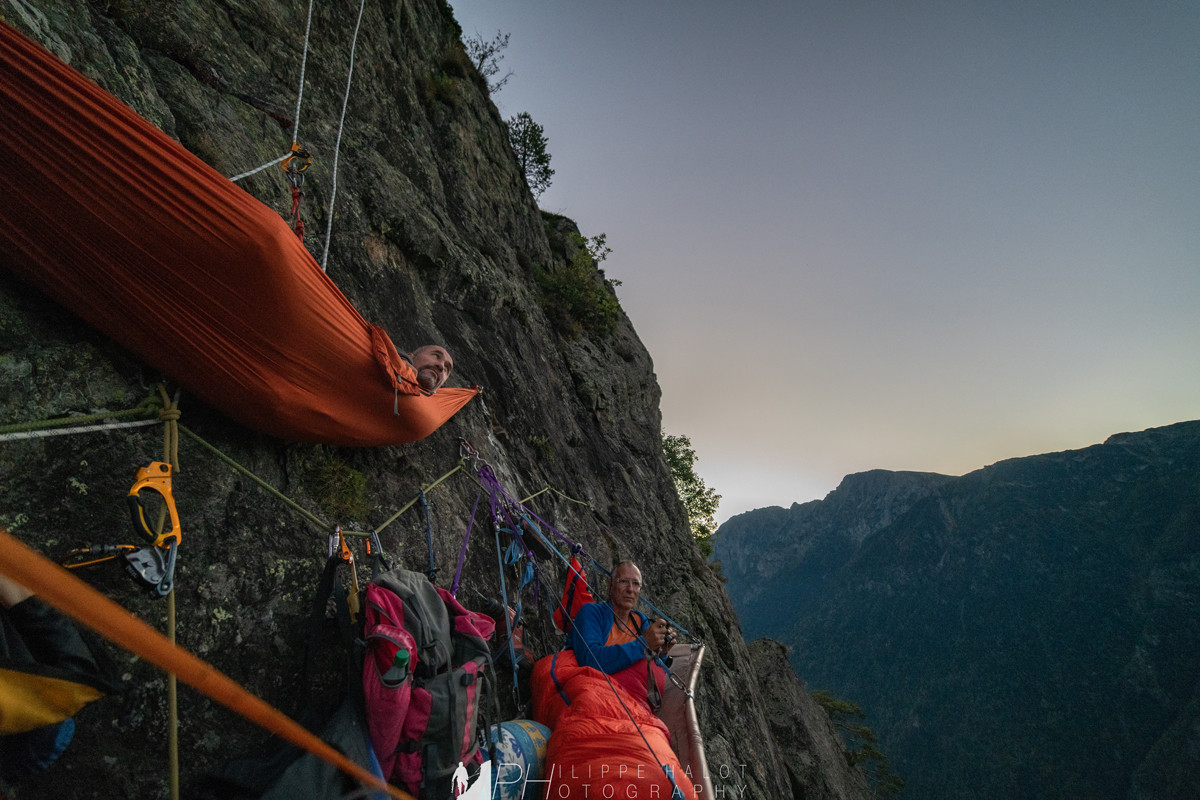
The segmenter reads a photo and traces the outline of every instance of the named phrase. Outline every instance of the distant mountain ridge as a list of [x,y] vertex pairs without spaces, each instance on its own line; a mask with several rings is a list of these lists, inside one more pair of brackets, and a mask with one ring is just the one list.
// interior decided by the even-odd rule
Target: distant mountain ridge
[[930,800],[961,798],[1200,798],[1200,422],[1187,422],[1137,433],[1123,433],[1085,449],[1006,460],[960,477],[879,470],[849,476],[823,500],[748,512],[728,520],[720,529],[714,546],[747,639],[767,635],[790,646],[793,665],[804,682],[860,704],[907,787],[902,796]]

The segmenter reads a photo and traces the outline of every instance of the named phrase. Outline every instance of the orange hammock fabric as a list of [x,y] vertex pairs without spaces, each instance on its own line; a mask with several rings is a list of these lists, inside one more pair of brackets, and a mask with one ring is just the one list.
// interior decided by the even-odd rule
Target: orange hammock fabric
[[248,427],[289,440],[356,446],[375,446],[415,441],[431,434],[479,392],[475,389],[443,388],[430,397],[421,393],[412,371],[382,330],[366,321],[325,274],[282,218],[86,78],[0,22],[0,266],[29,282],[209,404]]

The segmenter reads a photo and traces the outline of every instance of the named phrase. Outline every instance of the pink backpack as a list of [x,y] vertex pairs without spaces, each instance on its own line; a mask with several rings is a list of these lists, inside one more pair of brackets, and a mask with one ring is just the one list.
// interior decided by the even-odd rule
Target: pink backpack
[[370,739],[385,776],[419,797],[452,798],[452,775],[460,763],[467,765],[480,762],[476,733],[481,679],[490,665],[489,641],[496,625],[489,616],[466,609],[446,590],[432,585],[422,573],[397,569],[375,577],[366,590],[364,635],[367,646],[363,676]]

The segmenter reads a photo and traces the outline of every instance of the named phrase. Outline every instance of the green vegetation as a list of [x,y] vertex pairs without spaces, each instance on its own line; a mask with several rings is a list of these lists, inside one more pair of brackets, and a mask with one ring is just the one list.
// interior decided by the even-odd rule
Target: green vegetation
[[444,72],[434,75],[428,75],[421,77],[420,84],[422,95],[427,105],[437,101],[452,107],[456,106],[458,102],[458,88],[453,78]]
[[549,437],[545,435],[541,435],[529,434],[526,440],[542,460],[546,461],[550,461],[554,459],[554,450]]
[[325,514],[336,520],[360,520],[365,518],[369,511],[365,476],[335,457],[311,466],[303,475],[304,486],[313,496]]
[[670,435],[663,431],[662,436],[662,445],[678,494],[688,513],[692,533],[702,554],[707,558],[713,553],[712,538],[716,530],[715,514],[721,497],[712,488],[708,487],[696,472],[694,467],[697,457],[691,446],[690,438],[682,435]]
[[458,79],[464,79],[473,74],[473,64],[462,43],[456,40],[444,48],[438,60],[438,70],[420,77],[418,84],[424,104],[429,107],[435,101],[451,107],[456,107],[461,100]]
[[620,282],[606,279],[597,268],[597,263],[605,259],[611,250],[606,246],[604,233],[587,239],[576,233],[570,233],[567,238],[573,249],[564,267],[556,270],[535,268],[535,277],[543,309],[557,329],[570,339],[585,331],[593,336],[601,338],[612,334],[619,319],[619,306],[614,289]]
[[510,143],[535,200],[550,186],[554,170],[549,166],[551,157],[547,150],[548,141],[541,125],[533,121],[528,112],[521,112],[506,122]]
[[888,758],[878,749],[876,734],[864,724],[865,713],[857,704],[837,698],[822,690],[812,692],[813,699],[824,709],[843,738],[847,762],[850,766],[862,768],[876,798],[894,797],[904,788],[904,781],[891,770]]
[[446,75],[456,78],[467,78],[470,73],[472,62],[462,42],[453,42],[443,50],[439,63],[442,70]]

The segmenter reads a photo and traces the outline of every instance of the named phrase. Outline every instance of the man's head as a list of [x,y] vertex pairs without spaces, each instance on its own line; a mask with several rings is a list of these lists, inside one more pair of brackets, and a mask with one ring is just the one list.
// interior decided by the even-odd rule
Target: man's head
[[612,574],[609,587],[609,599],[617,619],[623,619],[636,607],[642,586],[640,569],[631,561],[623,561],[617,565]]
[[426,345],[416,349],[408,354],[417,376],[417,381],[421,388],[428,392],[434,392],[444,384],[452,372],[453,362],[447,350],[442,345]]

